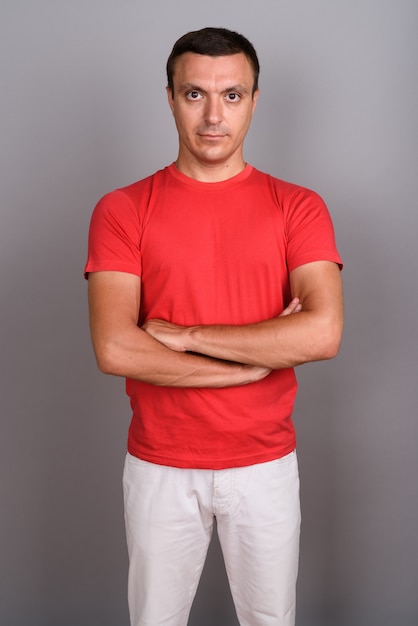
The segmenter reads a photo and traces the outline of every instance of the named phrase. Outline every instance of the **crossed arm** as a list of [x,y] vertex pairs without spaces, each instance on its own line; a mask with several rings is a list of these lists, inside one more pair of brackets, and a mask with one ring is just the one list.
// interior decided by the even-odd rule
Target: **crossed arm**
[[92,341],[99,367],[105,373],[132,378],[157,385],[184,387],[220,387],[244,385],[264,378],[273,369],[287,368],[310,361],[332,358],[337,354],[342,334],[343,310],[340,273],[337,265],[327,261],[320,261],[301,266],[290,273],[292,301],[279,317],[254,324],[239,326],[225,325],[182,327],[163,320],[150,320],[140,329],[137,324],[141,289],[140,279],[134,275],[116,272],[97,272],[89,275],[89,304]]

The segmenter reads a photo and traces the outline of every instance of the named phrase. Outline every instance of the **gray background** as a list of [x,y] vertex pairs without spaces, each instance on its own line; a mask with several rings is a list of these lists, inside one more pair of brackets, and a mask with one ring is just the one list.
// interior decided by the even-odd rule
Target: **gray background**
[[[341,353],[334,362],[306,365],[298,369],[300,392],[296,408],[303,501],[303,531],[297,626],[412,626],[418,624],[418,588],[417,321],[417,103],[418,5],[415,1],[256,0],[166,1],[116,0],[2,0],[0,12],[1,144],[0,270],[1,276],[0,624],[6,626],[125,626],[128,622],[125,594],[127,566],[120,481],[130,414],[123,382],[98,373],[89,342],[85,283],[82,276],[89,219],[94,203],[107,191],[145,176],[176,158],[176,132],[165,99],[164,63],[174,41],[187,30],[213,25],[240,30],[254,42],[262,61],[261,97],[247,145],[246,160],[271,174],[317,189],[329,204],[345,264],[346,328]],[[213,542],[190,622],[192,626],[236,624],[217,541]]]

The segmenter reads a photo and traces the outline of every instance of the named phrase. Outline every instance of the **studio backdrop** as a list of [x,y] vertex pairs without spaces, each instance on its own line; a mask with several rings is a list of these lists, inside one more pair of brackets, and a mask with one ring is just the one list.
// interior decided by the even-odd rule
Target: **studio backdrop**
[[[298,367],[300,389],[295,411],[302,486],[302,531],[297,626],[415,626],[418,622],[417,580],[418,544],[417,313],[417,112],[418,4],[413,0],[367,0],[348,2],[329,0],[213,0],[209,3],[129,0],[2,0],[0,11],[1,203],[0,207],[1,335],[0,532],[1,542],[0,625],[9,626],[128,626],[126,584],[127,562],[123,520],[121,478],[130,413],[123,380],[102,375],[97,370],[89,338],[84,267],[90,215],[98,199],[108,191],[147,176],[176,159],[177,136],[165,96],[165,62],[175,40],[189,30],[218,25],[243,32],[254,44],[261,60],[260,100],[246,146],[245,160],[270,174],[317,190],[326,201],[333,218],[344,269],[346,324],[341,352],[336,360]],[[216,537],[212,544],[190,620],[190,626],[237,625]]]

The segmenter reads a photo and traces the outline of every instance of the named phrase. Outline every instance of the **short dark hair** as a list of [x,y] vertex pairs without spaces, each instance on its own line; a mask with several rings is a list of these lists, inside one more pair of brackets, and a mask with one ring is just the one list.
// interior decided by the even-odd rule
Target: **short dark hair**
[[213,28],[210,27],[199,30],[189,32],[177,40],[168,59],[166,68],[167,74],[168,88],[174,93],[173,77],[176,59],[180,56],[188,52],[215,57],[233,55],[241,52],[245,54],[251,64],[254,76],[253,95],[258,88],[258,81],[260,69],[258,58],[254,47],[249,40],[239,33],[223,28]]

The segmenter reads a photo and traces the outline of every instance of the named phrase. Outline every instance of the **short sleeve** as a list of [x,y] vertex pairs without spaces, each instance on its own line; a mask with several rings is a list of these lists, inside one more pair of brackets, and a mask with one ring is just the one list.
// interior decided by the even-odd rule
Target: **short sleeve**
[[329,212],[322,198],[316,193],[308,189],[298,188],[289,198],[285,205],[285,214],[287,238],[287,258],[289,272],[303,264],[321,260],[327,260],[337,263],[342,270],[343,264],[337,249],[333,225]]
[[93,212],[90,224],[88,243],[88,256],[84,271],[86,279],[90,272],[105,271],[118,271],[130,273],[140,276],[142,271],[140,243],[141,238],[140,231],[140,221],[137,209],[129,196],[121,190],[115,190],[104,196],[98,203]]

